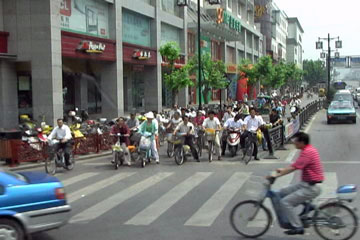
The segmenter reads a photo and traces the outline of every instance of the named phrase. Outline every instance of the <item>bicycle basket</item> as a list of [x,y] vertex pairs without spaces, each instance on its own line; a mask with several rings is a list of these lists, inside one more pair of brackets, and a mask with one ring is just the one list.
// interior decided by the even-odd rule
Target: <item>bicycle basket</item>
[[147,150],[151,148],[151,140],[150,138],[142,137],[140,141],[140,146],[139,144],[140,149],[142,149]]
[[255,176],[251,176],[245,183],[243,187],[245,195],[247,196],[247,198],[255,200],[259,200],[257,201],[264,199],[267,192],[268,181],[263,177]]

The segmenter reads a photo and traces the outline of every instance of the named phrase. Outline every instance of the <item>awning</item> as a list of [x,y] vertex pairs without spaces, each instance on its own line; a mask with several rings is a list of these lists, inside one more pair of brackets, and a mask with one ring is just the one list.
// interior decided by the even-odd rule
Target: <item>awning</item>
[[[241,33],[232,29],[230,29],[227,25],[221,24],[217,24],[215,15],[216,9],[210,9],[210,10],[213,14],[209,15],[206,11],[202,10],[201,11],[200,15],[201,13],[200,23],[201,31],[206,33],[221,41],[240,41],[241,39]],[[193,29],[197,30],[197,22],[198,16],[196,8],[196,6],[188,6],[188,17],[189,15],[188,29]]]

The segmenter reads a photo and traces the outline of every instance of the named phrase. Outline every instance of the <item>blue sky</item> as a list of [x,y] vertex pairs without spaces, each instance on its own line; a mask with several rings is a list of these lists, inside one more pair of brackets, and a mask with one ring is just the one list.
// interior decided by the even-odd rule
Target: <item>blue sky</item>
[[[299,20],[304,30],[303,44],[304,52],[304,59],[318,59],[320,55],[320,51],[315,49],[315,43],[318,37],[327,37],[329,32],[331,36],[338,37],[338,35],[343,42],[343,48],[339,50],[341,56],[346,55],[360,55],[360,0],[345,0],[341,1],[335,0],[274,0],[280,9],[284,10],[289,17],[297,17]],[[335,42],[332,42],[330,47],[335,48]],[[324,48],[327,48],[327,44],[324,43]]]

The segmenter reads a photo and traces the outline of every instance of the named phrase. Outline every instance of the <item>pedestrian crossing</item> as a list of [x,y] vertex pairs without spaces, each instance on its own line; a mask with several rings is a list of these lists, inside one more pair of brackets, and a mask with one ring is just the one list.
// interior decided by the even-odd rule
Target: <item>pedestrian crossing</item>
[[[212,226],[224,211],[229,212],[232,207],[239,201],[248,200],[243,191],[244,185],[254,174],[250,172],[235,172],[223,174],[217,172],[198,172],[190,173],[184,177],[176,172],[159,172],[149,176],[142,173],[134,172],[120,172],[120,171],[110,176],[101,176],[105,173],[91,172],[85,173],[63,180],[64,188],[73,190],[68,192],[68,202],[72,205],[73,213],[70,223],[75,224],[85,224],[100,218],[106,219],[106,214],[112,210],[124,206],[127,200],[135,201],[138,195],[144,196],[144,193],[155,193],[161,184],[161,194],[154,199],[149,203],[142,202],[133,206],[137,209],[121,223],[125,225],[142,226],[149,226],[158,220],[183,200],[189,195],[194,194],[201,195],[203,189],[209,190],[208,184],[216,179],[217,182],[221,174],[221,182],[206,193],[210,196],[199,206],[193,207],[192,203],[189,203],[192,212],[186,212],[186,219],[181,223],[185,226],[198,227],[208,227]],[[334,197],[336,189],[338,186],[338,177],[336,172],[325,172],[326,181],[322,185],[323,190],[320,198],[327,198]],[[278,178],[272,188],[273,190],[277,190],[299,180],[292,173],[279,179]],[[276,220],[276,216],[273,210],[270,200],[268,198],[264,203],[267,208],[271,210],[274,220]],[[115,184],[122,181],[127,181],[119,191],[112,191]],[[86,182],[91,183],[83,187],[75,190],[72,186],[81,182]],[[249,227],[257,227],[257,225],[262,223],[262,219],[257,219],[257,221],[250,224]],[[85,201],[91,201],[90,207],[82,208],[81,205]],[[96,195],[101,195],[100,200],[97,200]]]

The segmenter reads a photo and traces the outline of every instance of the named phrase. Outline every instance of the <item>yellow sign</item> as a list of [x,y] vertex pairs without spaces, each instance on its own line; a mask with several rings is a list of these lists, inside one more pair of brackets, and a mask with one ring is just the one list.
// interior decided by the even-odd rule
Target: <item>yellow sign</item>
[[256,5],[255,8],[255,18],[261,18],[267,11],[267,7],[262,5]]
[[226,64],[226,73],[230,73],[235,74],[238,72],[237,65],[235,64]]

